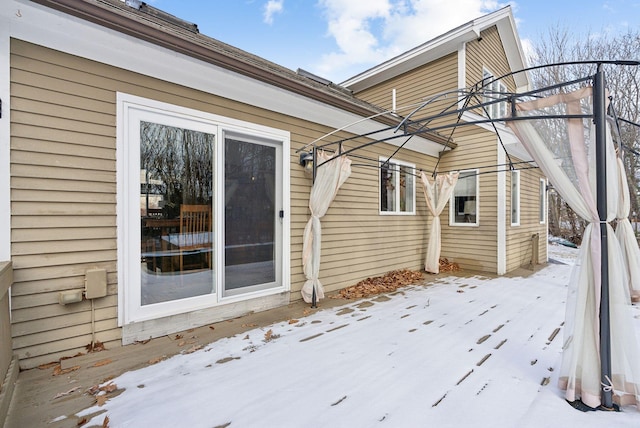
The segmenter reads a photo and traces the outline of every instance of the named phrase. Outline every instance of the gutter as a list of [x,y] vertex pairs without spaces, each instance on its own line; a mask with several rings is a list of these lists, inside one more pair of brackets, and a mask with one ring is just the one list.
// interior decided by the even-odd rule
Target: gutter
[[[176,52],[289,91],[363,117],[369,117],[380,112],[339,97],[333,95],[322,89],[313,87],[285,76],[218,51],[213,50],[202,41],[198,43],[183,36],[179,31],[156,25],[132,18],[140,16],[135,9],[131,8],[130,17],[124,15],[124,10],[117,4],[112,6],[112,10],[108,10],[109,2],[67,0],[31,0],[31,1],[64,13]],[[447,139],[439,135],[429,134],[427,139],[447,147],[453,147],[452,142],[447,143]],[[375,120],[389,126],[396,126],[398,122],[397,118],[390,116],[377,116]]]

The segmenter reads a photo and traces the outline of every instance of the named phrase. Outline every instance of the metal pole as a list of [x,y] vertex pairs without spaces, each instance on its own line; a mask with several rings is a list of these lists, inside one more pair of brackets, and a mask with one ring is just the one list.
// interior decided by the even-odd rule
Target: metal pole
[[[315,184],[317,167],[317,150],[315,146],[315,144],[312,151],[313,155],[312,166],[312,185]],[[317,301],[316,286],[317,285],[313,284],[312,299],[312,303],[311,307],[313,308],[317,308]]]
[[600,223],[601,263],[601,287],[600,310],[600,349],[602,396],[602,406],[607,409],[613,409],[612,390],[603,385],[609,386],[611,381],[611,348],[610,325],[609,278],[607,234],[607,226],[606,222],[607,212],[606,154],[606,108],[605,77],[602,64],[598,64],[594,82],[593,107],[594,111],[595,135],[596,174],[597,192],[597,206]]

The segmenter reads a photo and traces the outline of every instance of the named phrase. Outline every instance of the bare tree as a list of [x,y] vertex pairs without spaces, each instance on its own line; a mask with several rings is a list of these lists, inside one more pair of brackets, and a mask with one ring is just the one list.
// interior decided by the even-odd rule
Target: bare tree
[[[533,54],[529,58],[531,65],[555,64],[576,61],[618,60],[640,59],[640,31],[630,29],[625,33],[614,34],[602,33],[575,34],[564,28],[557,26],[551,28],[534,46]],[[606,65],[607,86],[612,102],[611,114],[637,124],[640,120],[640,66]],[[630,189],[631,213],[632,220],[637,222],[640,215],[640,129],[631,123],[622,122],[619,128],[619,144],[623,154],[623,159]],[[578,240],[577,233],[584,228],[585,224],[556,193],[552,192],[549,196],[549,207],[550,233],[572,240]],[[541,88],[595,74],[597,65],[584,63],[546,67],[533,70],[531,74],[534,87]],[[576,88],[563,88],[564,91]]]

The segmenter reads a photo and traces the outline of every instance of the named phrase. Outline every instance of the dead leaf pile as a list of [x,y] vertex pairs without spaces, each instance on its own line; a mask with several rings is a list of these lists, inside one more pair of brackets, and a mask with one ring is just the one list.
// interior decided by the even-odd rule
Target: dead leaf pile
[[388,272],[384,276],[369,278],[361,281],[354,286],[346,288],[341,290],[336,298],[353,299],[367,297],[373,295],[395,291],[399,288],[407,285],[414,284],[422,280],[423,276],[422,272],[405,269]]
[[447,258],[440,258],[439,261],[439,266],[440,272],[448,272],[459,271],[460,269],[458,264],[454,262],[450,262]]
[[98,352],[106,350],[106,349],[105,345],[101,342],[100,341],[96,341],[96,342],[89,343],[89,344],[85,346],[88,352]]

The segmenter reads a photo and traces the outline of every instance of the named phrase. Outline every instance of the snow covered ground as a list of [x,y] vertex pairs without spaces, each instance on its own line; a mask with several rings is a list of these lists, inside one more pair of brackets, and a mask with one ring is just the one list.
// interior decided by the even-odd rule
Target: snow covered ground
[[[192,354],[179,355],[143,369],[126,373],[111,382],[124,392],[84,412],[80,416],[95,415],[88,425],[101,425],[107,415],[110,427],[374,427],[591,427],[640,427],[640,412],[634,407],[624,407],[622,412],[581,412],[569,406],[557,386],[563,336],[564,305],[570,272],[577,250],[550,244],[551,256],[556,262],[525,278],[447,277],[427,286],[411,286],[392,294],[355,301],[338,308],[320,310],[311,316],[249,331],[246,335],[220,340]],[[640,331],[640,308],[635,308],[636,331]]]

